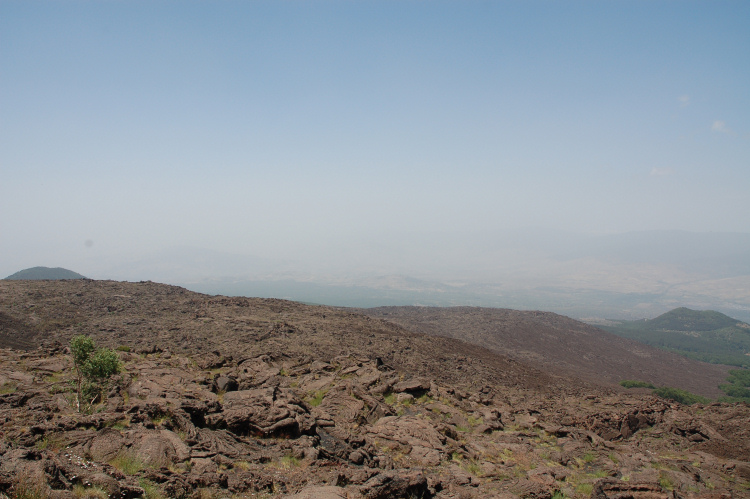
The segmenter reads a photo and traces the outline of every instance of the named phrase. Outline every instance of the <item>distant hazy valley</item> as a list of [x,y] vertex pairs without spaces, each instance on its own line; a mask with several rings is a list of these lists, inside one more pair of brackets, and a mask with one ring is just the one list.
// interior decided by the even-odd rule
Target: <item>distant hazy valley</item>
[[500,307],[527,310],[546,310],[597,323],[604,319],[629,320],[652,318],[678,307],[717,310],[739,320],[750,321],[750,233],[694,233],[674,231],[637,232],[607,235],[584,235],[567,232],[522,230],[488,233],[422,233],[370,235],[321,247],[303,245],[305,257],[299,258],[300,248],[280,249],[270,243],[267,254],[244,255],[189,247],[177,247],[138,256],[124,257],[116,261],[99,259],[94,251],[82,261],[67,266],[95,279],[150,280],[180,285],[194,291],[226,295],[272,297],[337,306],[367,307],[407,305]]

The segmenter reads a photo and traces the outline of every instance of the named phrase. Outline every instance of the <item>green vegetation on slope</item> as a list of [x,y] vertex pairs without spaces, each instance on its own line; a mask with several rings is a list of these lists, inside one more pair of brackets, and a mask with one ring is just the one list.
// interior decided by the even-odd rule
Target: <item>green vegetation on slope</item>
[[723,397],[720,401],[734,402],[741,401],[750,403],[750,370],[744,369],[737,370],[730,370],[729,375],[727,379],[728,383],[720,385],[721,390],[727,394],[727,397]]
[[684,308],[678,308],[651,320],[623,321],[611,326],[600,326],[604,329],[614,334],[674,352],[701,361],[745,367],[750,367],[750,325],[739,321],[715,311],[697,311]]
[[663,386],[657,388],[649,382],[634,380],[622,380],[619,384],[624,387],[629,389],[634,388],[646,388],[653,389],[652,393],[657,396],[665,399],[675,401],[685,405],[691,405],[697,403],[706,404],[711,402],[706,398],[681,389]]
[[624,387],[629,389],[632,388],[647,388],[652,389],[656,388],[654,385],[648,382],[635,380],[622,380],[619,384]]
[[706,398],[681,389],[668,387],[660,387],[653,391],[654,394],[662,398],[675,401],[685,405],[691,405],[697,403],[706,404],[710,402],[710,400]]

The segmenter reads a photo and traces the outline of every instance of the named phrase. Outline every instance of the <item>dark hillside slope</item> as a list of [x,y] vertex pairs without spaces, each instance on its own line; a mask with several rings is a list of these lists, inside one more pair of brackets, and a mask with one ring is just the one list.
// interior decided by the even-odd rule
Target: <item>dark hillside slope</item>
[[370,316],[385,319],[408,329],[436,336],[451,337],[486,347],[555,375],[582,377],[594,382],[615,384],[624,379],[647,380],[657,386],[672,386],[710,397],[721,396],[718,385],[724,382],[728,370],[726,366],[711,365],[686,358],[617,336],[597,328],[554,313],[470,307],[435,308],[431,307],[382,307],[362,311]]

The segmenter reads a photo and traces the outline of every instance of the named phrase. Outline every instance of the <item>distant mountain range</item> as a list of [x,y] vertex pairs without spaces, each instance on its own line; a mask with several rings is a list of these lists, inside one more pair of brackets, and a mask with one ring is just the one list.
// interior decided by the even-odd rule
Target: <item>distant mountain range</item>
[[674,309],[651,320],[623,321],[612,321],[598,326],[614,334],[678,353],[684,356],[708,362],[746,367],[750,367],[750,325],[712,310],[698,311],[682,307]]
[[5,278],[8,280],[55,280],[78,279],[86,279],[86,277],[82,275],[67,269],[58,267],[54,268],[40,266],[21,270]]

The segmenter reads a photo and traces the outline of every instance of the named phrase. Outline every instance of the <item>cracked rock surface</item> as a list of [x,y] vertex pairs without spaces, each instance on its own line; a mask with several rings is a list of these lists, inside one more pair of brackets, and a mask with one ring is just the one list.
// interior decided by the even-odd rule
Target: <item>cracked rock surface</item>
[[[652,397],[608,389],[571,377],[553,376],[519,362],[459,341],[416,334],[391,323],[335,308],[308,306],[285,301],[205,296],[163,284],[96,281],[0,281],[0,456],[0,497],[188,497],[197,499],[231,497],[358,498],[514,498],[741,498],[750,496],[750,408],[744,404],[681,405]],[[83,413],[76,412],[70,381],[75,377],[67,345],[76,334],[90,334],[99,345],[117,349],[124,371],[112,379],[104,397]]]

